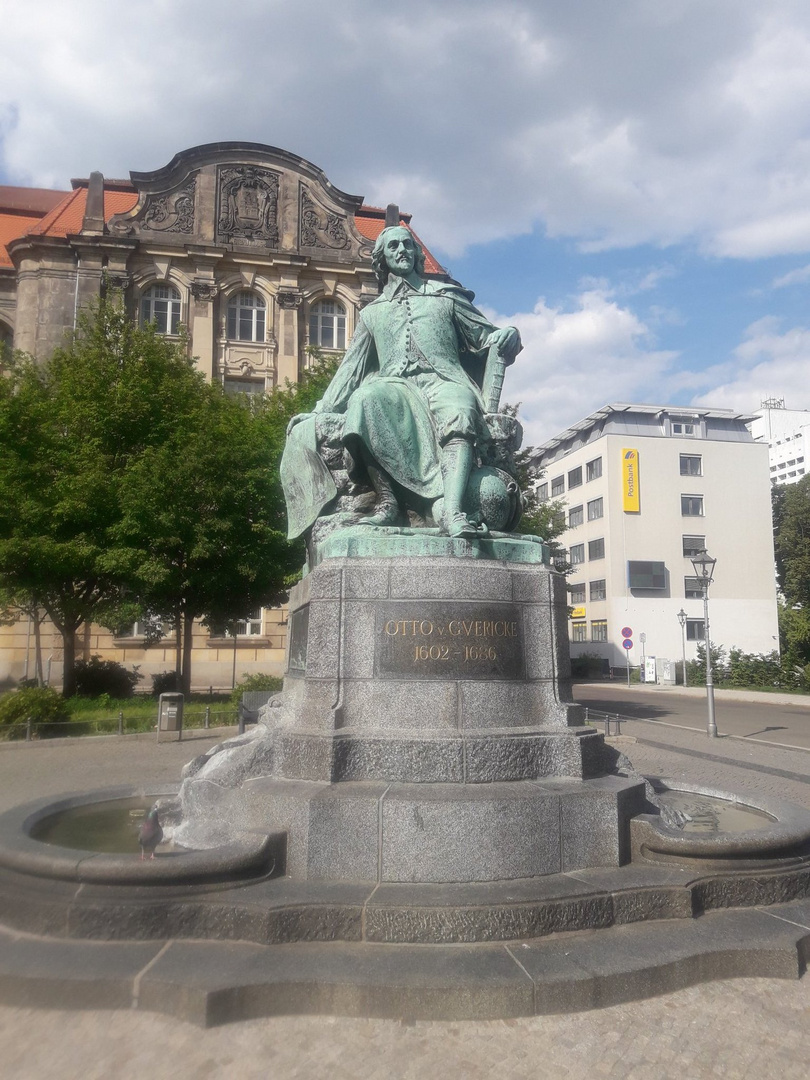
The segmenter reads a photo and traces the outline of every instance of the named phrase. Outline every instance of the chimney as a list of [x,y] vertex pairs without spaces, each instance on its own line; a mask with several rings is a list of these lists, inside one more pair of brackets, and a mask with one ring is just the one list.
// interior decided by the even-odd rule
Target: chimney
[[82,228],[82,234],[103,235],[105,223],[104,216],[104,178],[101,172],[95,171],[90,174],[86,201],[86,205]]

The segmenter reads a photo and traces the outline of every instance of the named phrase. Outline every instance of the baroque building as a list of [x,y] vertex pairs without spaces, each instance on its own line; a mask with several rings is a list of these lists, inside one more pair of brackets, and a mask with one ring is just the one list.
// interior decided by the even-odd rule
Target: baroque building
[[[373,207],[335,187],[318,167],[286,150],[242,141],[197,146],[179,153],[164,167],[151,172],[131,172],[129,180],[108,179],[97,172],[71,182],[71,191],[0,187],[0,341],[44,361],[75,327],[80,310],[109,287],[119,288],[134,319],[156,322],[162,333],[175,336],[184,326],[192,355],[207,378],[220,382],[228,393],[260,393],[297,379],[309,361],[308,347],[340,353],[350,339],[358,312],[379,291],[371,267],[372,245],[386,223],[386,213],[410,229],[410,215]],[[245,612],[236,638],[212,638],[202,626],[195,634],[192,670],[196,686],[226,687],[245,672],[282,673],[285,636],[285,611]],[[144,629],[136,624],[126,636],[116,638],[98,627],[86,627],[78,656],[96,654],[138,667],[144,675],[174,669],[174,647],[169,637],[146,649]],[[24,622],[0,631],[0,690],[34,674],[33,631]],[[42,629],[42,651],[51,662],[51,682],[59,683],[61,644],[47,622]],[[445,271],[426,249],[426,276],[447,279]]]

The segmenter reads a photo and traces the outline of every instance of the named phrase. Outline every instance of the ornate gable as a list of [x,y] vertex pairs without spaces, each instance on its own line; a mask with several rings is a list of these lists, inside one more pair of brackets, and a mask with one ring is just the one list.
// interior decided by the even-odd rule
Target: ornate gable
[[225,246],[236,251],[243,250],[320,255],[339,262],[355,263],[370,257],[370,241],[359,233],[353,217],[362,205],[362,197],[350,195],[333,186],[321,170],[308,161],[279,148],[249,143],[228,142],[203,145],[179,153],[166,166],[153,172],[130,174],[140,197],[131,211],[114,216],[109,223],[109,231],[115,235],[185,247],[194,244]]

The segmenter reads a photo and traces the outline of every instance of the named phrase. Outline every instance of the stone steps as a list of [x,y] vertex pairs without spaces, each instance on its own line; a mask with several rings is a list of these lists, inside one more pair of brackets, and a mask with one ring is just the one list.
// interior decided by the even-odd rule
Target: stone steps
[[241,941],[176,940],[99,942],[59,940],[0,929],[0,1001],[20,1007],[133,1008],[154,1011],[206,1026],[256,1017],[287,1014],[328,1014],[422,1020],[492,1019],[578,1011],[632,1001],[715,979],[746,976],[796,978],[802,976],[810,946],[810,900],[769,907],[718,911],[696,919],[662,920],[550,936],[541,940],[471,945],[385,945],[362,942],[316,942],[268,946]]

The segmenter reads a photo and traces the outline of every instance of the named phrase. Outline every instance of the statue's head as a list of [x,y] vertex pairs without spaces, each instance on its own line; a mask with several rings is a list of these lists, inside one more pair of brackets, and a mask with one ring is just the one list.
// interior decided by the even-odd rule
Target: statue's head
[[[377,238],[372,254],[372,267],[381,289],[385,284],[390,273],[406,276],[413,269],[420,276],[424,275],[425,259],[424,251],[409,229],[402,226],[391,226],[384,229]],[[408,256],[412,251],[412,258]]]

